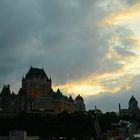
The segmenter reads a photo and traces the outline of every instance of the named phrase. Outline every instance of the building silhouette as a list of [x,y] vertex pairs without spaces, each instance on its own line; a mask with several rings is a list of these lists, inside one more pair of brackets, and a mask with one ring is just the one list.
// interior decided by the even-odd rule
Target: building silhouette
[[128,115],[129,116],[134,116],[132,115],[140,116],[140,110],[138,106],[138,102],[134,96],[132,96],[129,101],[128,104],[128,109],[121,109],[121,105],[119,103],[119,112],[120,116]]
[[83,96],[78,95],[75,99],[75,111],[85,111],[85,107],[84,100],[82,97]]
[[52,86],[51,81],[51,77],[50,80],[43,69],[35,68],[33,68],[31,67],[28,72],[25,76],[25,77],[22,78],[22,89],[26,92],[27,98],[31,98],[30,97],[34,99],[34,98],[48,96],[49,94],[50,92],[51,94],[52,89],[51,84]]
[[12,92],[12,94],[10,90],[10,85],[4,85],[1,92],[0,97],[0,107],[3,111],[4,109],[4,112],[15,112],[16,110],[16,103],[17,95],[16,97],[15,93]]
[[44,70],[45,69],[30,67],[29,71],[27,73],[23,78],[22,76],[22,85],[20,89],[19,90],[18,95],[12,94],[10,90],[10,85],[6,85],[4,86],[0,95],[0,106],[3,111],[12,112],[16,111],[17,112],[24,112],[22,111],[29,112],[43,111],[52,112],[56,112],[58,113],[64,111],[72,112],[77,111],[85,111],[85,106],[83,98],[79,95],[74,100],[71,95],[68,97],[62,94],[62,93],[59,88],[55,93],[52,88],[52,82],[50,77],[49,79]]

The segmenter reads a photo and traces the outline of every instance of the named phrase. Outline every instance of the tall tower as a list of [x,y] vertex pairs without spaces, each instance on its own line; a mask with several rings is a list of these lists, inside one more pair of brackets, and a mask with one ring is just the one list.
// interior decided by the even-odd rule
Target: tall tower
[[136,100],[134,96],[132,96],[129,101],[129,110],[135,110],[139,109],[137,100]]
[[51,82],[51,78],[49,79],[44,70],[39,68],[35,68],[31,67],[28,72],[22,80],[22,88],[24,92],[28,99],[29,98],[33,98],[33,99],[37,97],[47,96],[51,90],[52,89],[51,85],[52,87]]
[[83,96],[78,95],[75,99],[75,111],[85,111],[85,107],[84,100],[82,97]]

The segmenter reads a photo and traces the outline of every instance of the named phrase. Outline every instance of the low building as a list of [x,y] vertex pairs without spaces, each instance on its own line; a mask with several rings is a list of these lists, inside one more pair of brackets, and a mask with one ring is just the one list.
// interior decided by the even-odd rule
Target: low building
[[13,130],[15,131],[10,131],[9,134],[9,136],[0,136],[0,140],[39,140],[40,139],[39,136],[27,136],[27,132],[25,131],[20,130],[22,131]]

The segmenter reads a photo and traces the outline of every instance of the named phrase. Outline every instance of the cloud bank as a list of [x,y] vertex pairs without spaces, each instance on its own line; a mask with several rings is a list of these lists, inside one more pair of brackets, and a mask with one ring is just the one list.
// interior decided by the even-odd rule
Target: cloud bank
[[[132,81],[135,82],[140,73],[140,66],[139,62],[140,58],[140,30],[135,28],[139,26],[139,18],[140,14],[139,10],[140,2],[137,0],[133,1],[129,0],[123,0],[125,1],[117,0],[113,1],[109,0],[104,1],[100,0],[91,0],[87,1],[81,0],[71,0],[67,1],[61,0],[57,1],[53,0],[50,1],[46,0],[37,1],[39,0],[17,0],[9,1],[1,0],[0,3],[0,54],[0,87],[7,83],[11,84],[13,90],[17,93],[19,88],[22,75],[25,75],[31,65],[35,67],[43,67],[48,75],[52,77],[54,89],[60,88],[65,94],[71,94],[75,96],[79,94],[83,95],[86,99],[87,105],[89,109],[93,104],[91,98],[94,102],[94,97],[101,97],[96,100],[98,104],[109,99],[104,100],[104,97],[115,96],[119,99],[124,95],[123,101],[128,98],[126,93],[130,93],[133,87]],[[137,97],[139,87],[136,85],[136,95]]]

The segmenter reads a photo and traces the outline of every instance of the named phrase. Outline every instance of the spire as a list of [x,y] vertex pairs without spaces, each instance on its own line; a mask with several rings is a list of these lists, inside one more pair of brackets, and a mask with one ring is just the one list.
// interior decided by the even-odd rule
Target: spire
[[69,97],[69,101],[71,102],[75,102],[74,101],[71,95]]
[[61,93],[60,89],[58,87],[57,92],[57,93]]
[[59,89],[58,87],[56,94],[55,95],[55,96],[60,97],[62,96],[62,94],[60,90]]
[[120,116],[121,108],[121,104],[119,102],[119,114]]
[[59,88],[58,87],[57,92],[60,92]]

